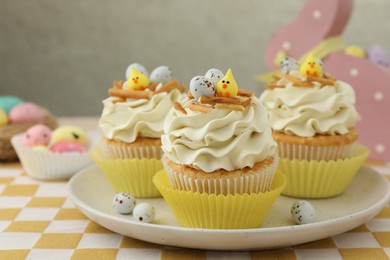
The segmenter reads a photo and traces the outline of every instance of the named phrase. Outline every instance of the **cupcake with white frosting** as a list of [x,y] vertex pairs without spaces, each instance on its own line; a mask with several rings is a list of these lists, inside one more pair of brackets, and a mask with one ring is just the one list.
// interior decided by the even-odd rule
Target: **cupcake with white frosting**
[[[163,163],[169,185],[164,185],[163,173],[156,174],[154,181],[181,224],[188,227],[217,228],[241,228],[258,227],[275,200],[282,190],[285,184],[282,174],[275,176],[278,159],[276,147],[266,113],[260,101],[249,91],[239,90],[230,69],[227,74],[216,83],[202,76],[196,76],[190,83],[191,92],[188,99],[175,103],[175,109],[170,112],[166,118],[162,140],[162,148],[164,152]],[[249,222],[242,216],[246,214],[237,210],[241,206],[247,208],[258,207],[255,211],[264,210]],[[206,96],[192,93],[203,88],[213,88],[217,91]],[[219,215],[216,211],[230,208],[230,213]],[[184,204],[195,205],[191,210]],[[210,91],[199,91],[206,94]],[[202,214],[208,215],[206,220]],[[203,83],[193,83],[199,80]],[[243,221],[237,220],[243,217]]]
[[114,86],[109,89],[109,97],[103,101],[104,108],[99,121],[99,129],[103,137],[103,142],[93,153],[96,162],[107,177],[117,192],[128,192],[137,197],[153,197],[161,195],[152,183],[152,176],[162,168],[161,136],[163,133],[165,116],[172,110],[173,103],[181,99],[184,86],[173,79],[169,68],[165,66],[157,67],[151,74],[150,79],[146,70],[139,64],[132,64],[127,71],[127,81],[114,82]]
[[[286,63],[297,64],[290,57],[282,62],[282,77],[275,76],[275,81],[267,85],[268,89],[261,94],[260,99],[268,113],[273,132],[273,138],[278,144],[278,152],[281,159],[279,167],[286,173],[289,181],[284,194],[303,197],[328,197],[342,193],[368,154],[357,144],[358,134],[355,128],[359,115],[355,107],[355,93],[352,87],[347,83],[336,79],[330,75],[323,72],[322,63],[311,55],[299,66],[291,66],[286,70]],[[341,174],[340,169],[323,168],[312,165],[319,163],[328,167],[340,167],[344,164],[343,169],[350,174]],[[307,171],[307,176],[301,178],[308,182],[304,186],[292,188],[292,183],[305,183],[298,177]],[[358,168],[350,166],[350,170],[345,170],[350,161],[353,165],[357,153],[363,155],[356,164]],[[295,165],[300,163],[313,167],[309,169]],[[323,173],[323,171],[336,172],[336,176],[330,177],[331,173]],[[292,171],[298,172],[289,179],[289,175]],[[312,181],[317,172],[317,181]],[[344,177],[348,178],[344,181],[338,181]],[[323,183],[329,183],[328,187],[324,187]]]

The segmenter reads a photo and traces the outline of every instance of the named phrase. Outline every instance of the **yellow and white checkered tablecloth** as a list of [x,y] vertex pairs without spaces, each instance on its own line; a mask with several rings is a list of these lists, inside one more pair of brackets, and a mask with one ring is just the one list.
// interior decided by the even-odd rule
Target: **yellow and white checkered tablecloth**
[[[19,164],[0,164],[0,259],[132,259],[212,259],[217,258],[238,259],[390,259],[390,206],[385,207],[381,213],[371,220],[355,229],[339,235],[318,241],[289,248],[273,250],[246,252],[221,252],[183,249],[149,243],[137,240],[114,233],[102,227],[85,217],[72,203],[67,197],[67,181],[37,181],[27,176]],[[371,164],[371,166],[384,175],[390,180],[390,164]]]

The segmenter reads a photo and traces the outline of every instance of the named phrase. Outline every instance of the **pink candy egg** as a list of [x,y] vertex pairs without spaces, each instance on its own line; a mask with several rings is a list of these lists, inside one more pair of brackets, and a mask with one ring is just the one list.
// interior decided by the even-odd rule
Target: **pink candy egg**
[[9,114],[9,118],[11,123],[18,124],[39,123],[43,122],[45,117],[45,111],[39,106],[33,103],[29,102],[26,102],[13,107]]
[[26,131],[21,141],[22,144],[28,147],[41,146],[46,146],[50,143],[52,132],[52,130],[48,127],[47,126],[42,124],[38,124],[31,127]]
[[53,152],[62,153],[70,153],[74,152],[79,153],[83,153],[87,151],[87,148],[79,143],[66,141],[61,141],[63,142],[59,142],[51,146],[50,150]]

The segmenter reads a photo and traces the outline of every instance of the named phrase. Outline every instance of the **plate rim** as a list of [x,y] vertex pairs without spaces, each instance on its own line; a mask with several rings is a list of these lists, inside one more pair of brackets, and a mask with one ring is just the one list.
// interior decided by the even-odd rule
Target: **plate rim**
[[[348,231],[364,223],[379,213],[388,202],[390,198],[390,185],[387,179],[380,173],[368,166],[365,165],[361,167],[372,171],[387,184],[386,194],[374,204],[367,208],[358,212],[340,217],[323,221],[302,225],[293,225],[277,227],[266,227],[246,229],[215,229],[189,228],[177,226],[171,226],[159,224],[138,222],[130,218],[126,219],[111,215],[105,212],[99,211],[81,200],[71,191],[78,178],[85,172],[96,170],[100,172],[98,165],[92,165],[76,173],[69,181],[67,190],[68,196],[78,209],[84,213],[88,218],[94,221],[95,218],[90,217],[88,213],[91,213],[107,220],[114,220],[125,225],[133,225],[139,228],[150,229],[157,229],[164,231],[183,233],[195,233],[204,234],[206,231],[208,235],[219,235],[222,233],[226,235],[250,235],[248,234],[264,235],[281,232],[302,232],[310,230],[314,227],[320,229],[328,226],[335,222],[335,221],[340,224],[354,221],[354,220],[362,218],[368,218],[367,220],[358,223],[351,228],[348,228],[339,232],[338,234]],[[199,249],[228,250],[230,249],[220,249],[212,247],[208,248],[194,247],[191,248]],[[150,240],[132,236],[134,238],[154,243],[158,243],[153,240]],[[160,244],[175,246],[181,246],[168,243],[159,243]],[[99,224],[111,230],[109,227],[97,222]],[[266,248],[259,247],[254,249],[264,249]],[[295,245],[301,244],[306,242],[296,243]],[[245,248],[242,250],[250,250],[250,248]],[[328,234],[321,238],[329,237]],[[229,250],[237,250],[237,248],[233,248]],[[269,248],[278,248],[276,247],[266,247]]]

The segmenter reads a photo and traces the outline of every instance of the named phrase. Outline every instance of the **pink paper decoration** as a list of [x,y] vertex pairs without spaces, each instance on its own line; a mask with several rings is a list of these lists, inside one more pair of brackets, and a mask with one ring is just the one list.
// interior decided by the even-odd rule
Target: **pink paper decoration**
[[[371,149],[370,159],[377,160],[390,160],[390,135],[388,134],[390,126],[390,103],[386,102],[390,97],[390,70],[366,59],[353,56],[344,53],[343,49],[331,52],[322,58],[325,72],[329,72],[337,78],[343,81],[350,83],[355,89],[357,102],[357,109],[363,119],[356,125],[360,136],[359,141]],[[330,0],[324,1],[312,0],[308,0],[298,17],[291,23],[280,29],[275,33],[266,47],[265,58],[265,62],[271,69],[276,69],[275,58],[282,50],[289,56],[298,60],[305,54],[314,48],[318,46],[321,42],[330,37],[340,36],[348,22],[353,9],[353,0]]]

